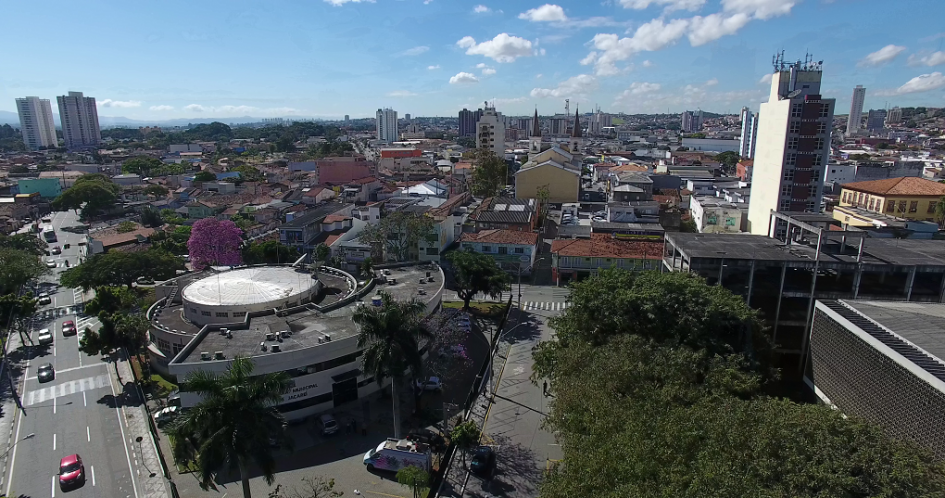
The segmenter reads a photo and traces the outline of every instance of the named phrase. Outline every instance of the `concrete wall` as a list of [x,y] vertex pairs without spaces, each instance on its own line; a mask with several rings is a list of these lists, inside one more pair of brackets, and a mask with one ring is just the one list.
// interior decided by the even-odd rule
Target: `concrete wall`
[[526,199],[537,198],[538,189],[543,186],[547,186],[550,196],[549,201],[553,203],[572,202],[578,202],[579,196],[580,179],[577,172],[560,168],[550,164],[546,164],[525,170],[521,170],[515,174],[515,193],[517,199]]

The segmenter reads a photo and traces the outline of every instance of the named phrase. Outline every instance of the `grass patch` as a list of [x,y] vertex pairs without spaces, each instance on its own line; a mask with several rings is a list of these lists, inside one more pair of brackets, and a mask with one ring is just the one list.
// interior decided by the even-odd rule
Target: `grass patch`
[[[485,318],[496,319],[501,318],[505,312],[507,306],[503,303],[488,303],[470,302],[470,313],[473,315]],[[463,309],[463,301],[444,301],[441,306],[446,309]]]
[[[179,473],[191,473],[199,471],[199,469],[194,461],[181,462],[175,461],[174,463]],[[167,435],[168,440],[172,448],[172,452],[176,445],[176,439],[172,435],[168,434]]]
[[172,382],[164,378],[159,374],[155,373],[151,373],[150,379],[153,385],[157,389],[161,391],[161,396],[165,395],[178,388],[178,386]]

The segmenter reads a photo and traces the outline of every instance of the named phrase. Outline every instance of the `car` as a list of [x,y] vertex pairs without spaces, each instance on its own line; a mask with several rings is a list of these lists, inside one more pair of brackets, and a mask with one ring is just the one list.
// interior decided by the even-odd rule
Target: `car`
[[38,299],[38,304],[43,305],[50,304],[51,302],[51,298],[48,293],[44,292],[39,294]]
[[154,284],[154,280],[150,278],[143,276],[136,278],[136,283],[140,285],[152,285]]
[[84,465],[81,458],[77,453],[69,456],[62,458],[60,462],[59,479],[60,488],[64,490],[70,487],[81,485],[85,483],[85,472]]
[[46,263],[47,268],[56,268],[57,264],[55,260],[56,259],[48,259],[47,258]]
[[52,254],[57,255],[62,253],[62,248],[61,250],[60,246],[56,246],[51,250]]
[[496,460],[496,456],[494,450],[489,446],[482,445],[477,447],[474,452],[470,465],[470,470],[477,475],[486,476],[490,475],[495,466]]
[[594,216],[592,219],[592,221],[599,222],[605,222],[606,220],[606,218],[602,216]]
[[424,391],[434,391],[438,392],[442,390],[442,385],[439,377],[433,376],[426,379],[428,380],[422,381],[420,380],[416,381],[416,389],[421,392]]
[[55,372],[53,367],[51,363],[46,363],[39,366],[37,373],[37,380],[41,383],[48,382],[54,380],[55,376]]
[[321,427],[321,434],[325,436],[330,435],[336,434],[339,429],[338,423],[331,413],[326,413],[319,416],[319,424]]
[[45,223],[49,223],[51,222],[51,218],[49,217],[44,217],[40,220]]
[[73,320],[67,320],[62,323],[62,332],[63,336],[75,335],[77,332],[75,324]]
[[168,406],[156,412],[153,416],[155,423],[159,425],[163,425],[171,420],[176,416],[178,411],[180,410],[180,406]]
[[53,343],[53,336],[48,328],[44,328],[39,331],[38,338],[38,343],[41,345],[47,345]]

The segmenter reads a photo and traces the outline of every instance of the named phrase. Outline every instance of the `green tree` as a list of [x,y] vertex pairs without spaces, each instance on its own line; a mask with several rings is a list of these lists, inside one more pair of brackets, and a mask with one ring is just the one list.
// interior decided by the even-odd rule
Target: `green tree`
[[719,154],[715,156],[716,160],[723,165],[723,170],[728,174],[733,174],[736,168],[736,165],[741,158],[737,152],[730,151],[726,151]]
[[396,475],[398,483],[411,488],[413,498],[421,498],[425,496],[429,490],[429,484],[430,478],[429,473],[417,466],[413,465],[408,465],[399,469]]
[[152,209],[148,208],[141,212],[141,224],[147,227],[157,228],[163,225],[165,223],[161,217],[160,213]]
[[359,269],[362,275],[366,278],[370,277],[373,273],[373,261],[371,257],[367,257],[362,261]]
[[0,295],[15,292],[23,285],[48,273],[49,269],[33,254],[24,250],[19,250],[7,247],[0,247]]
[[116,285],[124,285],[130,288],[138,277],[145,277],[155,280],[165,280],[175,276],[177,270],[183,270],[184,266],[181,260],[165,250],[153,248],[143,252],[126,252],[116,251],[94,255],[86,260],[83,264],[69,268],[60,274],[60,283],[69,288],[81,288],[85,290],[97,287]]
[[138,229],[139,225],[132,221],[124,221],[119,223],[115,230],[119,233],[126,233],[134,231]]
[[72,209],[77,210],[81,208],[83,218],[91,218],[112,207],[117,202],[120,187],[112,182],[109,178],[101,174],[87,174],[78,178],[72,186],[61,193],[51,204],[52,209],[59,211]]
[[370,245],[373,249],[375,256],[382,257],[386,254],[388,260],[399,261],[406,261],[412,258],[420,240],[424,240],[428,242],[435,241],[436,234],[433,225],[433,218],[422,214],[400,211],[395,211],[382,216],[381,220],[376,223],[366,225],[357,239],[361,242]]
[[331,251],[329,247],[323,243],[316,245],[314,250],[313,255],[315,262],[315,266],[317,267],[326,263],[331,253]]
[[194,177],[194,181],[199,182],[211,182],[216,181],[217,178],[215,174],[209,171],[204,171],[197,172]]
[[169,190],[165,187],[161,185],[155,184],[151,184],[144,188],[142,191],[144,194],[153,196],[160,199],[167,197]]
[[466,455],[469,450],[478,444],[481,437],[481,432],[477,424],[474,421],[468,420],[454,426],[450,434],[450,440],[456,447],[462,451],[463,465],[466,466]]
[[126,160],[122,165],[122,170],[124,173],[137,174],[143,177],[152,176],[152,173],[157,174],[163,169],[164,164],[160,159],[144,156],[138,156]]
[[290,490],[284,489],[281,484],[269,493],[268,498],[339,498],[345,494],[341,491],[334,490],[335,483],[334,479],[327,478],[316,476],[303,478],[301,487]]
[[119,349],[124,348],[133,354],[137,354],[146,345],[149,322],[143,313],[125,313],[121,312],[109,313],[105,311],[99,311],[98,317],[103,325],[97,330],[87,329],[80,340],[79,349],[87,355],[108,355]]
[[464,309],[468,310],[470,302],[476,294],[481,293],[497,298],[503,292],[509,289],[510,277],[496,263],[492,257],[469,250],[462,251],[453,251],[447,254],[447,260],[452,264],[457,296],[464,301]]
[[420,341],[429,339],[433,336],[422,320],[426,307],[421,301],[413,300],[404,302],[396,301],[387,292],[379,292],[382,302],[381,306],[361,306],[355,310],[352,319],[359,327],[358,349],[363,351],[362,360],[362,370],[365,374],[373,377],[379,386],[388,378],[392,379],[391,387],[393,406],[394,437],[401,438],[401,424],[399,387],[409,369],[415,378],[420,378],[422,370],[422,358],[419,345]]
[[176,461],[194,461],[198,469],[197,473],[202,489],[216,489],[214,477],[222,469],[239,470],[244,498],[251,498],[249,465],[253,463],[260,469],[267,484],[272,486],[276,471],[271,440],[291,446],[291,441],[285,437],[286,420],[276,407],[292,384],[285,372],[254,375],[254,365],[251,359],[236,356],[223,374],[200,370],[191,373],[185,380],[187,390],[200,396],[201,401],[177,420],[169,430],[178,443],[174,448]]
[[498,195],[507,184],[508,180],[508,166],[504,158],[497,156],[494,152],[484,149],[476,149],[473,153],[474,168],[472,174],[471,190],[474,195],[482,197],[490,197]]
[[938,201],[935,207],[935,216],[938,221],[940,227],[945,227],[945,196],[942,196]]
[[296,248],[285,245],[275,240],[270,240],[261,243],[257,242],[252,242],[245,246],[243,250],[243,262],[246,264],[281,264],[290,263],[296,261],[300,256],[299,252]]
[[22,233],[10,235],[0,234],[0,248],[5,248],[23,251],[38,257],[44,255],[46,250],[47,245],[39,238],[33,234],[29,233]]

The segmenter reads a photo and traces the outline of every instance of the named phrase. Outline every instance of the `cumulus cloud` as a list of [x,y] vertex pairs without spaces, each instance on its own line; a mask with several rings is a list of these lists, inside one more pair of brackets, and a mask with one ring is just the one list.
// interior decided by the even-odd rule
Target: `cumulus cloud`
[[482,70],[482,74],[485,75],[491,75],[496,74],[496,69],[492,68],[486,68]]
[[363,3],[361,2],[370,3],[375,3],[375,0],[323,0],[326,2],[334,6],[341,6],[349,2],[354,3]]
[[651,67],[654,64],[649,60],[644,60],[642,64],[645,68]]
[[907,47],[890,44],[875,52],[869,54],[863,59],[859,63],[860,66],[878,66],[890,62],[902,53]]
[[403,51],[398,55],[405,56],[417,56],[425,53],[431,49],[427,46],[418,46]]
[[940,72],[932,72],[934,73],[920,75],[911,79],[896,90],[897,94],[902,94],[924,92],[934,90],[945,87],[945,76]]
[[533,55],[533,45],[531,41],[505,33],[501,33],[490,40],[478,43],[470,36],[464,37],[457,42],[457,46],[467,49],[465,54],[472,55],[482,55],[495,60],[500,63],[509,63],[514,62],[516,58],[529,56]]
[[397,90],[388,93],[387,96],[390,97],[400,98],[405,97],[412,97],[417,95],[416,93],[405,90]]
[[910,55],[908,61],[909,65],[916,66],[922,65],[929,66],[935,66],[945,64],[945,52],[941,51],[938,51],[931,54],[923,56],[915,55]]
[[652,5],[657,6],[665,6],[665,11],[684,10],[697,11],[705,4],[705,0],[620,0],[620,4],[625,8],[629,9],[642,10],[647,8]]
[[185,110],[193,112],[201,112],[205,111],[205,107],[198,104],[191,104],[184,107]]
[[641,94],[652,93],[660,90],[662,86],[658,83],[640,82],[633,82],[628,90],[632,94],[638,95]]
[[169,105],[158,105],[154,106],[150,106],[149,109],[151,111],[169,111],[174,109],[174,107]]
[[797,2],[794,0],[722,0],[721,2],[724,12],[731,13],[739,13],[746,14],[755,19],[764,20],[779,16],[788,14]]
[[735,34],[751,20],[748,14],[743,13],[739,13],[729,16],[719,13],[703,16],[695,16],[690,20],[688,38],[692,46],[700,46],[706,43],[716,40],[725,36]]
[[435,70],[440,69],[440,66],[438,65],[431,65],[426,68],[429,70]]
[[481,5],[476,5],[473,9],[474,14],[475,13],[488,13],[492,10],[488,7],[480,4]]
[[140,107],[142,103],[141,101],[120,101],[109,99],[103,99],[105,100],[98,101],[97,105],[101,107],[112,108],[129,108]]
[[535,88],[531,90],[530,95],[535,98],[546,98],[550,97],[559,98],[568,98],[586,95],[588,93],[597,89],[598,85],[596,78],[592,75],[582,74],[570,78],[558,84],[557,88]]
[[539,7],[527,10],[527,11],[520,14],[517,18],[534,22],[562,22],[567,21],[567,17],[564,12],[563,8],[557,5],[551,4],[545,4]]
[[467,72],[459,72],[454,76],[450,78],[449,83],[452,84],[467,84],[478,83],[478,78],[474,74]]
[[708,79],[705,83],[705,86],[714,86],[718,85],[719,82],[717,78],[713,78],[709,80]]
[[499,106],[508,104],[519,103],[527,101],[527,97],[517,97],[515,98],[498,98],[492,99],[493,105]]
[[593,64],[596,60],[598,55],[596,51],[591,51],[587,56],[583,58],[580,62],[581,65],[586,65]]
[[480,63],[475,66],[478,69],[482,69],[488,67],[488,65],[484,63]]
[[758,82],[760,84],[770,85],[773,77],[773,73],[768,73],[764,75],[763,75]]

